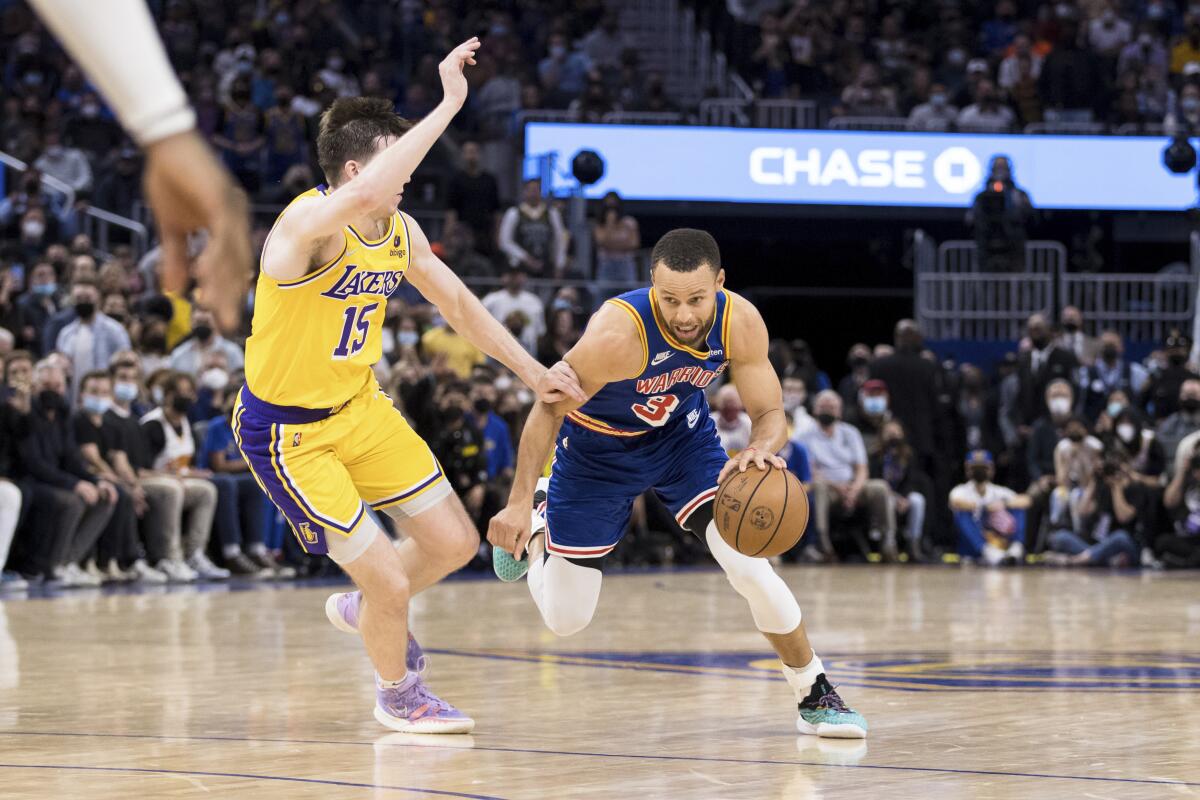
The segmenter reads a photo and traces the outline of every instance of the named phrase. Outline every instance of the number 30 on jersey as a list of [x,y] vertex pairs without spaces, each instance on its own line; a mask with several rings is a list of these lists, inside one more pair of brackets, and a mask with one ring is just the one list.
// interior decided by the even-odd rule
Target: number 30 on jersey
[[647,398],[645,403],[634,404],[631,409],[635,415],[648,424],[655,427],[660,427],[666,424],[672,413],[679,404],[679,398],[672,394],[654,396]]

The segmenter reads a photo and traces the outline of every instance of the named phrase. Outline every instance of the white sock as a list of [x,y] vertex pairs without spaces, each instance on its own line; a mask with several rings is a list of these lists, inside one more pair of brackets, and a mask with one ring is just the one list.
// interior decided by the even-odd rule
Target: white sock
[[235,558],[242,552],[240,546],[236,544],[224,545],[222,548],[222,554],[224,559],[227,560]]
[[385,689],[406,688],[416,679],[417,675],[412,672],[406,672],[405,676],[399,680],[395,681],[389,681],[383,680],[376,672],[376,684],[378,688]]
[[808,664],[802,667],[791,667],[785,664],[782,667],[783,674],[793,690],[798,702],[802,701],[808,696],[818,676],[824,672],[824,667],[821,661],[814,651],[811,659]]
[[260,542],[251,544],[247,549],[247,552],[252,555],[260,556],[264,556],[267,552],[264,544]]

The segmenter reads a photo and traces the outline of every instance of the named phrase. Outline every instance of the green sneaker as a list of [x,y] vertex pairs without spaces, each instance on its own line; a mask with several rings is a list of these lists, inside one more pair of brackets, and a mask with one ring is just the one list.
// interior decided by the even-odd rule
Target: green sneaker
[[864,717],[846,706],[823,672],[817,678],[809,695],[798,705],[799,715],[796,728],[802,733],[828,738],[855,739],[866,738],[868,726]]
[[[520,580],[528,571],[529,559],[527,555],[519,561],[509,552],[497,546],[493,546],[492,554],[493,568],[495,573],[500,580],[506,582],[514,582]],[[548,480],[543,478],[538,480],[538,488],[535,492],[532,516],[532,529],[534,537],[545,531],[545,521],[544,517],[546,505]]]

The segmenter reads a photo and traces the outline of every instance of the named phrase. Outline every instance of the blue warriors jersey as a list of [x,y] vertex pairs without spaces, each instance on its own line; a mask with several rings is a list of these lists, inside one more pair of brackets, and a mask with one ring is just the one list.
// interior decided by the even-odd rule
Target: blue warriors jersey
[[642,369],[637,377],[606,385],[582,407],[567,416],[570,421],[589,430],[619,437],[635,437],[663,427],[673,420],[686,418],[693,427],[700,416],[708,417],[709,409],[704,390],[726,369],[729,362],[729,335],[732,301],[726,290],[718,291],[714,320],[701,349],[695,349],[677,341],[661,317],[653,289],[642,288],[621,295],[608,301],[624,310],[634,321],[643,346]]

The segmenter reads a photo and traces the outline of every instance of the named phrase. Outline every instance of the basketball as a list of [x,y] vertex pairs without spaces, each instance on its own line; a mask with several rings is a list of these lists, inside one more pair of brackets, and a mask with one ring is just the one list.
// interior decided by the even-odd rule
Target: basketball
[[803,535],[809,519],[809,505],[806,492],[797,477],[790,471],[769,466],[765,471],[752,467],[743,472],[735,472],[722,483],[715,498],[715,521],[720,534],[729,545],[745,555],[764,558],[779,555],[793,548]]

